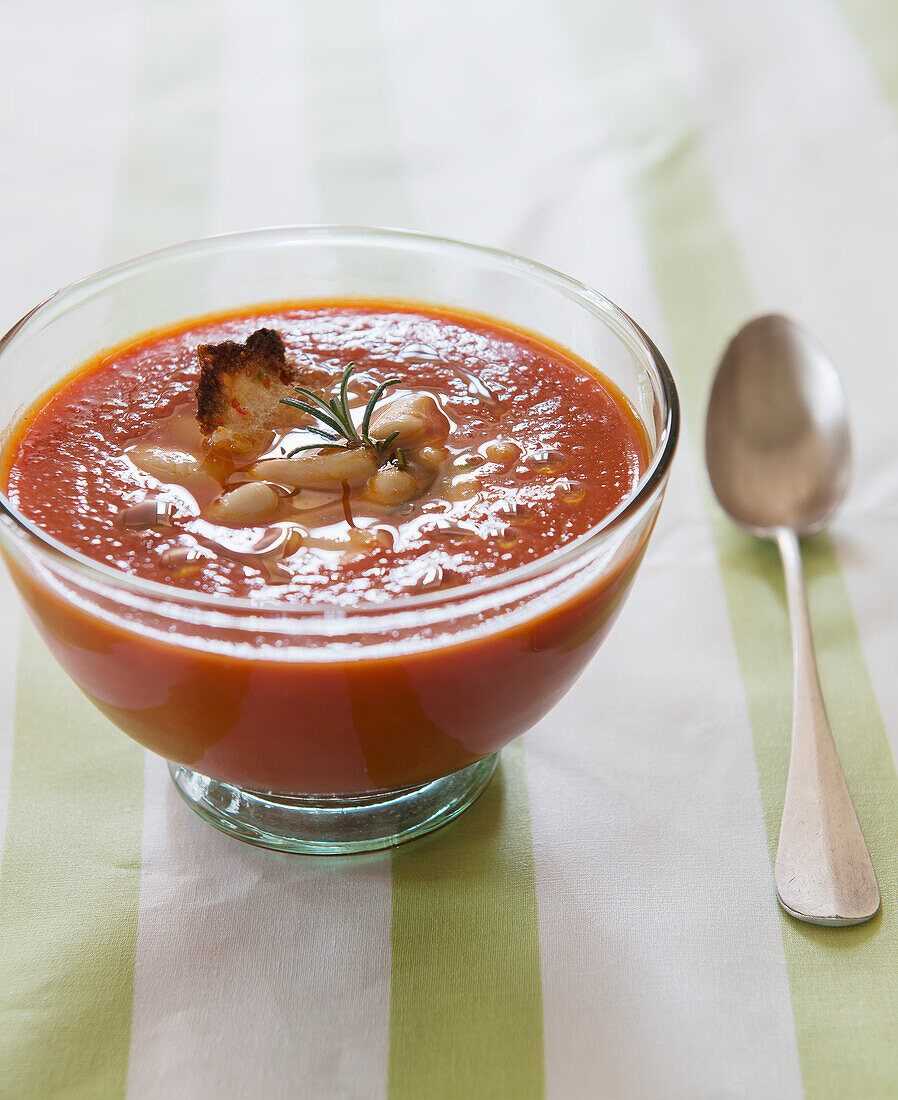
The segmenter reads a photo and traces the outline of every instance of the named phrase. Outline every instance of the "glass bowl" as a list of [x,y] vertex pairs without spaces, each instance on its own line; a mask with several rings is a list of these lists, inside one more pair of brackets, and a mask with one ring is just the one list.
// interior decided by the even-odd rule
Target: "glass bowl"
[[0,422],[13,424],[60,379],[103,350],[148,331],[207,314],[272,303],[337,298],[427,304],[482,314],[550,340],[594,365],[628,397],[647,430],[651,461],[634,492],[596,528],[536,562],[471,585],[359,607],[297,606],[196,594],[124,574],[78,555],[39,530],[0,493],[0,548],[36,626],[60,664],[92,702],[129,736],[168,759],[173,780],[190,807],[215,826],[250,843],[301,853],[347,853],[392,846],[444,824],[470,804],[489,782],[500,749],[538,721],[567,691],[608,632],[633,579],[661,504],[678,435],[678,400],[671,374],[653,343],[626,314],[593,290],[543,266],[497,251],[405,232],[364,228],[310,227],[267,229],[186,242],[118,265],[64,288],[17,323],[0,343]]

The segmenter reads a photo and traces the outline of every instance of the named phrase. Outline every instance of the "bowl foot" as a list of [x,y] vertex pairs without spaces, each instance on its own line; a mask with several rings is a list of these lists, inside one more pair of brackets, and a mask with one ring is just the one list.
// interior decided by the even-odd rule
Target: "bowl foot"
[[462,770],[416,787],[355,795],[295,796],[245,789],[203,775],[184,766],[169,761],[170,774],[181,796],[199,816],[225,833],[254,845],[295,853],[333,855],[357,853],[393,847],[443,826],[472,804],[489,783],[498,761],[498,752]]

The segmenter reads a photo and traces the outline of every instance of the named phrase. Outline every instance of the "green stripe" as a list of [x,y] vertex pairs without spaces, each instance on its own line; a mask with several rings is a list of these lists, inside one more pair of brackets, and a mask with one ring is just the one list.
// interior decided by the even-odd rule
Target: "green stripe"
[[[137,927],[144,778],[143,752],[95,711],[55,664],[29,624],[20,641],[7,834],[0,891],[0,1094],[21,1100],[65,1097],[119,1097],[126,1093]],[[202,231],[212,176],[212,146],[220,48],[212,0],[184,4],[171,0],[147,0],[141,14],[139,76],[117,205],[105,251],[109,260]]]
[[141,831],[142,753],[108,724],[60,671],[29,622],[24,623],[20,643],[12,775],[0,897],[0,1094],[18,1100],[43,1100],[56,1095],[100,1097],[123,1095],[127,1072],[136,930]]
[[898,7],[893,0],[836,0],[836,6],[842,10],[844,16],[869,58],[877,78],[894,111],[898,112]]
[[[809,1097],[893,1096],[898,1073],[898,985],[893,981],[898,957],[898,919],[890,903],[898,886],[898,782],[880,711],[863,657],[850,603],[830,538],[821,536],[805,544],[804,552],[823,686],[840,752],[885,898],[882,915],[867,925],[839,930],[820,929],[780,916],[803,1083]],[[632,195],[651,263],[694,444],[700,448],[706,394],[715,363],[729,332],[756,309],[746,272],[713,189],[691,121],[654,48],[649,30],[633,5],[570,2],[573,31],[592,76],[597,108],[612,128],[611,138],[631,179]],[[748,705],[770,850],[774,854],[785,783],[791,708],[791,656],[781,573],[774,548],[737,533],[715,506],[711,508],[712,529]]]
[[[522,753],[508,749],[495,779],[476,805],[441,832],[398,850],[392,859],[391,1000],[388,1094],[392,1100],[451,1097],[537,1097],[543,1094],[542,1004],[536,896],[527,792]],[[317,175],[322,217],[331,222],[415,224],[396,128],[382,6],[363,0],[341,0],[336,4],[307,3],[303,8],[304,64],[310,106],[308,154]]]
[[427,1098],[537,1098],[543,1094],[542,1003],[533,856],[522,750],[516,746],[505,751],[499,771],[480,800],[451,826],[395,853],[393,860],[392,945],[392,1006],[388,1095],[395,1100]]

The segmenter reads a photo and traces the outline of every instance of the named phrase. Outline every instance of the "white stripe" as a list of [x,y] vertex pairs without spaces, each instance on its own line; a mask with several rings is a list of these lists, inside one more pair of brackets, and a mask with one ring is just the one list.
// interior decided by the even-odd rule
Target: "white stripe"
[[[314,1096],[373,1097],[386,1092],[389,1028],[391,885],[389,855],[333,860],[284,856],[255,849],[220,835],[193,815],[176,794],[162,760],[148,757],[145,796],[145,816],[128,1093],[131,1098],[190,1095],[199,1099],[255,1092],[270,1097]],[[218,137],[212,226],[215,230],[264,222],[316,220],[319,211],[309,209],[310,172],[298,98],[301,94],[298,12],[283,0],[272,0],[251,9],[230,0],[226,8],[223,119]]]
[[223,124],[217,145],[218,156],[209,232],[221,232],[268,225],[311,223],[315,218],[314,203],[315,190],[304,149],[302,121],[307,115],[299,60],[301,30],[297,16],[297,5],[289,0],[263,0],[250,6],[238,0],[224,0],[227,28],[222,66]]
[[[519,5],[489,5],[476,0],[458,0],[450,18],[441,18],[439,7],[410,0],[391,0],[382,7],[392,47],[391,69],[398,136],[416,214],[414,224],[427,231],[516,250],[549,263],[564,253],[572,223],[564,215],[572,201],[590,209],[576,233],[592,240],[607,258],[614,253],[595,232],[609,229],[609,221],[594,216],[604,185],[616,186],[606,164],[589,160],[594,147],[589,108],[568,68],[558,64],[560,24],[556,14],[533,2]],[[545,52],[533,57],[534,33],[542,37]]]
[[[774,0],[759,0],[749,8],[733,9],[726,19],[713,18],[713,0],[689,0],[679,6],[680,20],[665,25],[665,41],[699,109],[728,117],[726,129],[708,119],[708,153],[763,308],[790,313],[814,330],[832,355],[845,383],[854,416],[857,467],[854,487],[833,527],[836,548],[859,628],[864,653],[894,753],[898,753],[898,680],[896,676],[894,563],[898,557],[898,471],[894,411],[898,404],[898,311],[895,307],[895,258],[898,253],[898,126],[851,34],[829,5],[803,0],[784,5]],[[728,89],[725,97],[707,94],[710,86]],[[731,82],[718,79],[719,71],[737,75]]]
[[54,4],[50,16],[46,4],[0,5],[0,41],[4,42],[3,80],[6,91],[0,116],[0,144],[5,162],[0,177],[0,238],[3,242],[3,264],[0,273],[0,332],[5,331],[18,317],[65,283],[92,272],[103,260],[100,251],[114,194],[128,110],[128,93],[133,82],[136,15],[134,0],[128,0],[102,11],[103,34],[85,33],[85,11],[77,5]]
[[607,1095],[684,1097],[739,1094],[748,1080],[758,1095],[801,1096],[788,985],[746,711],[712,547],[695,514],[700,507],[691,452],[683,448],[659,530],[620,622],[574,691],[528,739],[528,765],[533,801],[544,968],[549,1096],[589,1097],[598,1083]]
[[375,1096],[385,1090],[389,1004],[389,944],[390,888],[388,855],[346,861],[291,857],[259,850],[222,836],[192,814],[173,788],[163,761],[148,755],[139,923],[128,1096],[152,1099],[162,1096],[218,1097],[244,1093],[249,1086],[260,1096]]
[[[790,998],[747,711],[696,466],[688,438],[681,447],[668,500],[631,600],[608,642],[570,696],[525,739],[539,902],[548,1096],[562,1098],[608,1095],[685,1097],[745,1091],[788,1097],[801,1095]],[[594,88],[562,33],[561,13],[531,2],[515,6],[514,19],[500,19],[487,7],[470,5],[443,28],[437,54],[430,21],[394,4],[396,94],[413,192],[425,226],[527,252],[584,278],[632,311],[664,345],[664,333],[623,176],[639,158],[632,146],[612,149],[597,117]],[[448,97],[443,82],[425,79],[426,71],[463,74]],[[484,169],[488,180],[478,192],[475,178]]]

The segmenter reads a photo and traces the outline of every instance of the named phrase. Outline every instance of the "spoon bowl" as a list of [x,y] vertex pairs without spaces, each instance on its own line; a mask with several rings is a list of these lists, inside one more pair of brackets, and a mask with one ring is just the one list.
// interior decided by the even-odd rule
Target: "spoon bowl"
[[850,481],[852,450],[847,401],[841,381],[829,357],[810,333],[781,315],[766,315],[750,321],[733,338],[724,353],[714,381],[707,414],[706,461],[716,498],[735,522],[755,535],[771,538],[780,527],[789,527],[802,536],[824,528],[845,496]]
[[732,339],[721,359],[711,392],[706,421],[706,461],[713,489],[722,507],[737,524],[752,533],[776,541],[783,564],[792,633],[794,683],[792,746],[774,878],[780,904],[796,919],[824,925],[852,925],[868,920],[880,909],[880,889],[837,755],[819,681],[803,576],[799,536],[822,530],[846,494],[851,471],[851,437],[847,401],[836,369],[811,335],[783,316],[771,315],[753,319]]

